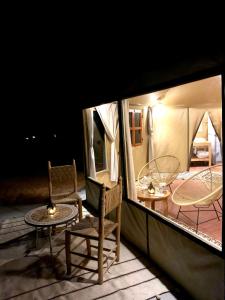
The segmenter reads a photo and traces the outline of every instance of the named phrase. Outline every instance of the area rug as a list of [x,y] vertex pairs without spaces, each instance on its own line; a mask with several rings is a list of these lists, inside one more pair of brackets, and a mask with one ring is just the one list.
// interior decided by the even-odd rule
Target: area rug
[[24,222],[24,217],[17,217],[8,219],[2,220],[0,220],[0,245],[2,245],[9,242],[23,237],[29,233],[33,232],[35,230],[34,227],[32,227],[28,225]]
[[193,227],[192,227],[179,220],[174,218],[170,216],[168,216],[168,220],[169,218],[174,224],[178,225],[188,232],[193,234],[199,238],[212,246],[218,248],[221,252],[222,250],[222,242],[218,240],[213,238],[206,234],[198,230],[197,234],[195,230]]
[[[177,287],[170,279],[142,254],[125,242],[121,243],[121,257],[119,262],[113,265],[105,275],[103,285],[96,284],[97,275],[87,271],[73,269],[70,281],[65,276],[66,270],[64,240],[64,233],[62,232],[53,237],[53,259],[50,255],[48,239],[45,233],[39,238],[38,249],[34,248],[34,240],[35,236],[31,233],[13,243],[6,244],[0,248],[0,300],[13,299],[23,300],[38,299],[78,299],[82,300],[97,299],[154,299],[154,297],[170,295],[171,297],[165,299],[186,299],[184,292]],[[77,247],[81,247],[79,238],[72,241],[72,248]],[[172,293],[179,293],[179,298],[173,298]]]

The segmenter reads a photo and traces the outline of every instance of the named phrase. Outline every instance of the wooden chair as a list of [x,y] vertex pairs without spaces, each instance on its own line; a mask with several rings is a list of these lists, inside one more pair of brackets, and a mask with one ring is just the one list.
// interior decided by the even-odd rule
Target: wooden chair
[[77,193],[77,176],[75,160],[73,158],[72,164],[68,165],[52,166],[50,161],[48,161],[49,186],[49,191],[50,201],[55,204],[74,204],[78,208],[79,220],[83,219],[82,218],[82,200]]
[[[98,283],[103,284],[103,275],[115,261],[119,261],[120,255],[120,237],[121,215],[122,191],[122,179],[120,178],[115,186],[109,189],[105,187],[105,185],[98,182],[89,177],[88,179],[89,183],[93,188],[93,193],[99,193],[99,207],[96,218],[89,216],[85,218],[80,222],[74,225],[74,227],[70,230],[66,230],[65,235],[65,246],[67,270],[67,277],[71,276],[71,266],[86,270],[91,272],[98,273]],[[84,258],[79,264],[77,257],[74,264],[71,259],[71,254],[73,254]],[[78,245],[75,249],[71,249],[71,242],[76,242],[75,239],[79,240],[82,238]],[[114,221],[105,218],[110,212],[115,213],[113,216]],[[94,265],[88,265],[92,260],[96,261]],[[80,247],[86,240],[85,248]],[[111,235],[115,230],[115,238]],[[71,236],[76,237],[72,241]],[[111,245],[106,245],[108,243]]]

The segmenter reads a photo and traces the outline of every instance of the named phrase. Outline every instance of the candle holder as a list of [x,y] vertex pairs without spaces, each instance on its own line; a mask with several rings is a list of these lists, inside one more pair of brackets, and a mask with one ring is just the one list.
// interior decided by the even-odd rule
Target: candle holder
[[155,193],[155,189],[151,181],[148,187],[148,191],[150,194],[154,194]]
[[47,211],[48,215],[54,215],[56,211],[56,207],[54,203],[50,202],[49,202],[47,206]]

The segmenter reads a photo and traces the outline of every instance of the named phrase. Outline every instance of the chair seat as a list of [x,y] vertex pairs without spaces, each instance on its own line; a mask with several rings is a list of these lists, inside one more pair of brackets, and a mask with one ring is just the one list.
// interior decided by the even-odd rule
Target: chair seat
[[[99,226],[99,219],[95,217],[87,217],[81,220],[81,221],[73,226],[72,227],[70,232],[73,236],[73,233],[77,235],[77,236],[86,237],[92,237],[90,238],[96,237],[97,240],[99,236],[98,230]],[[114,229],[119,225],[107,219],[104,219],[104,237],[106,237],[110,234],[111,234]]]
[[73,193],[61,193],[53,195],[52,196],[52,201],[57,204],[57,203],[66,204],[71,203],[73,204],[77,202],[77,200],[82,200],[80,196],[75,192],[71,192]]

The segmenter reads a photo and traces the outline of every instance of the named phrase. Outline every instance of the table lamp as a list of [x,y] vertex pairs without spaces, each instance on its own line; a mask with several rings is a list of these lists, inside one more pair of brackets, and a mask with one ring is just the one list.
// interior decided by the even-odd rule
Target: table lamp
[[50,201],[47,206],[47,211],[48,215],[54,215],[56,211],[56,207],[55,204]]
[[148,187],[148,191],[150,194],[154,194],[155,193],[155,189],[151,181]]

